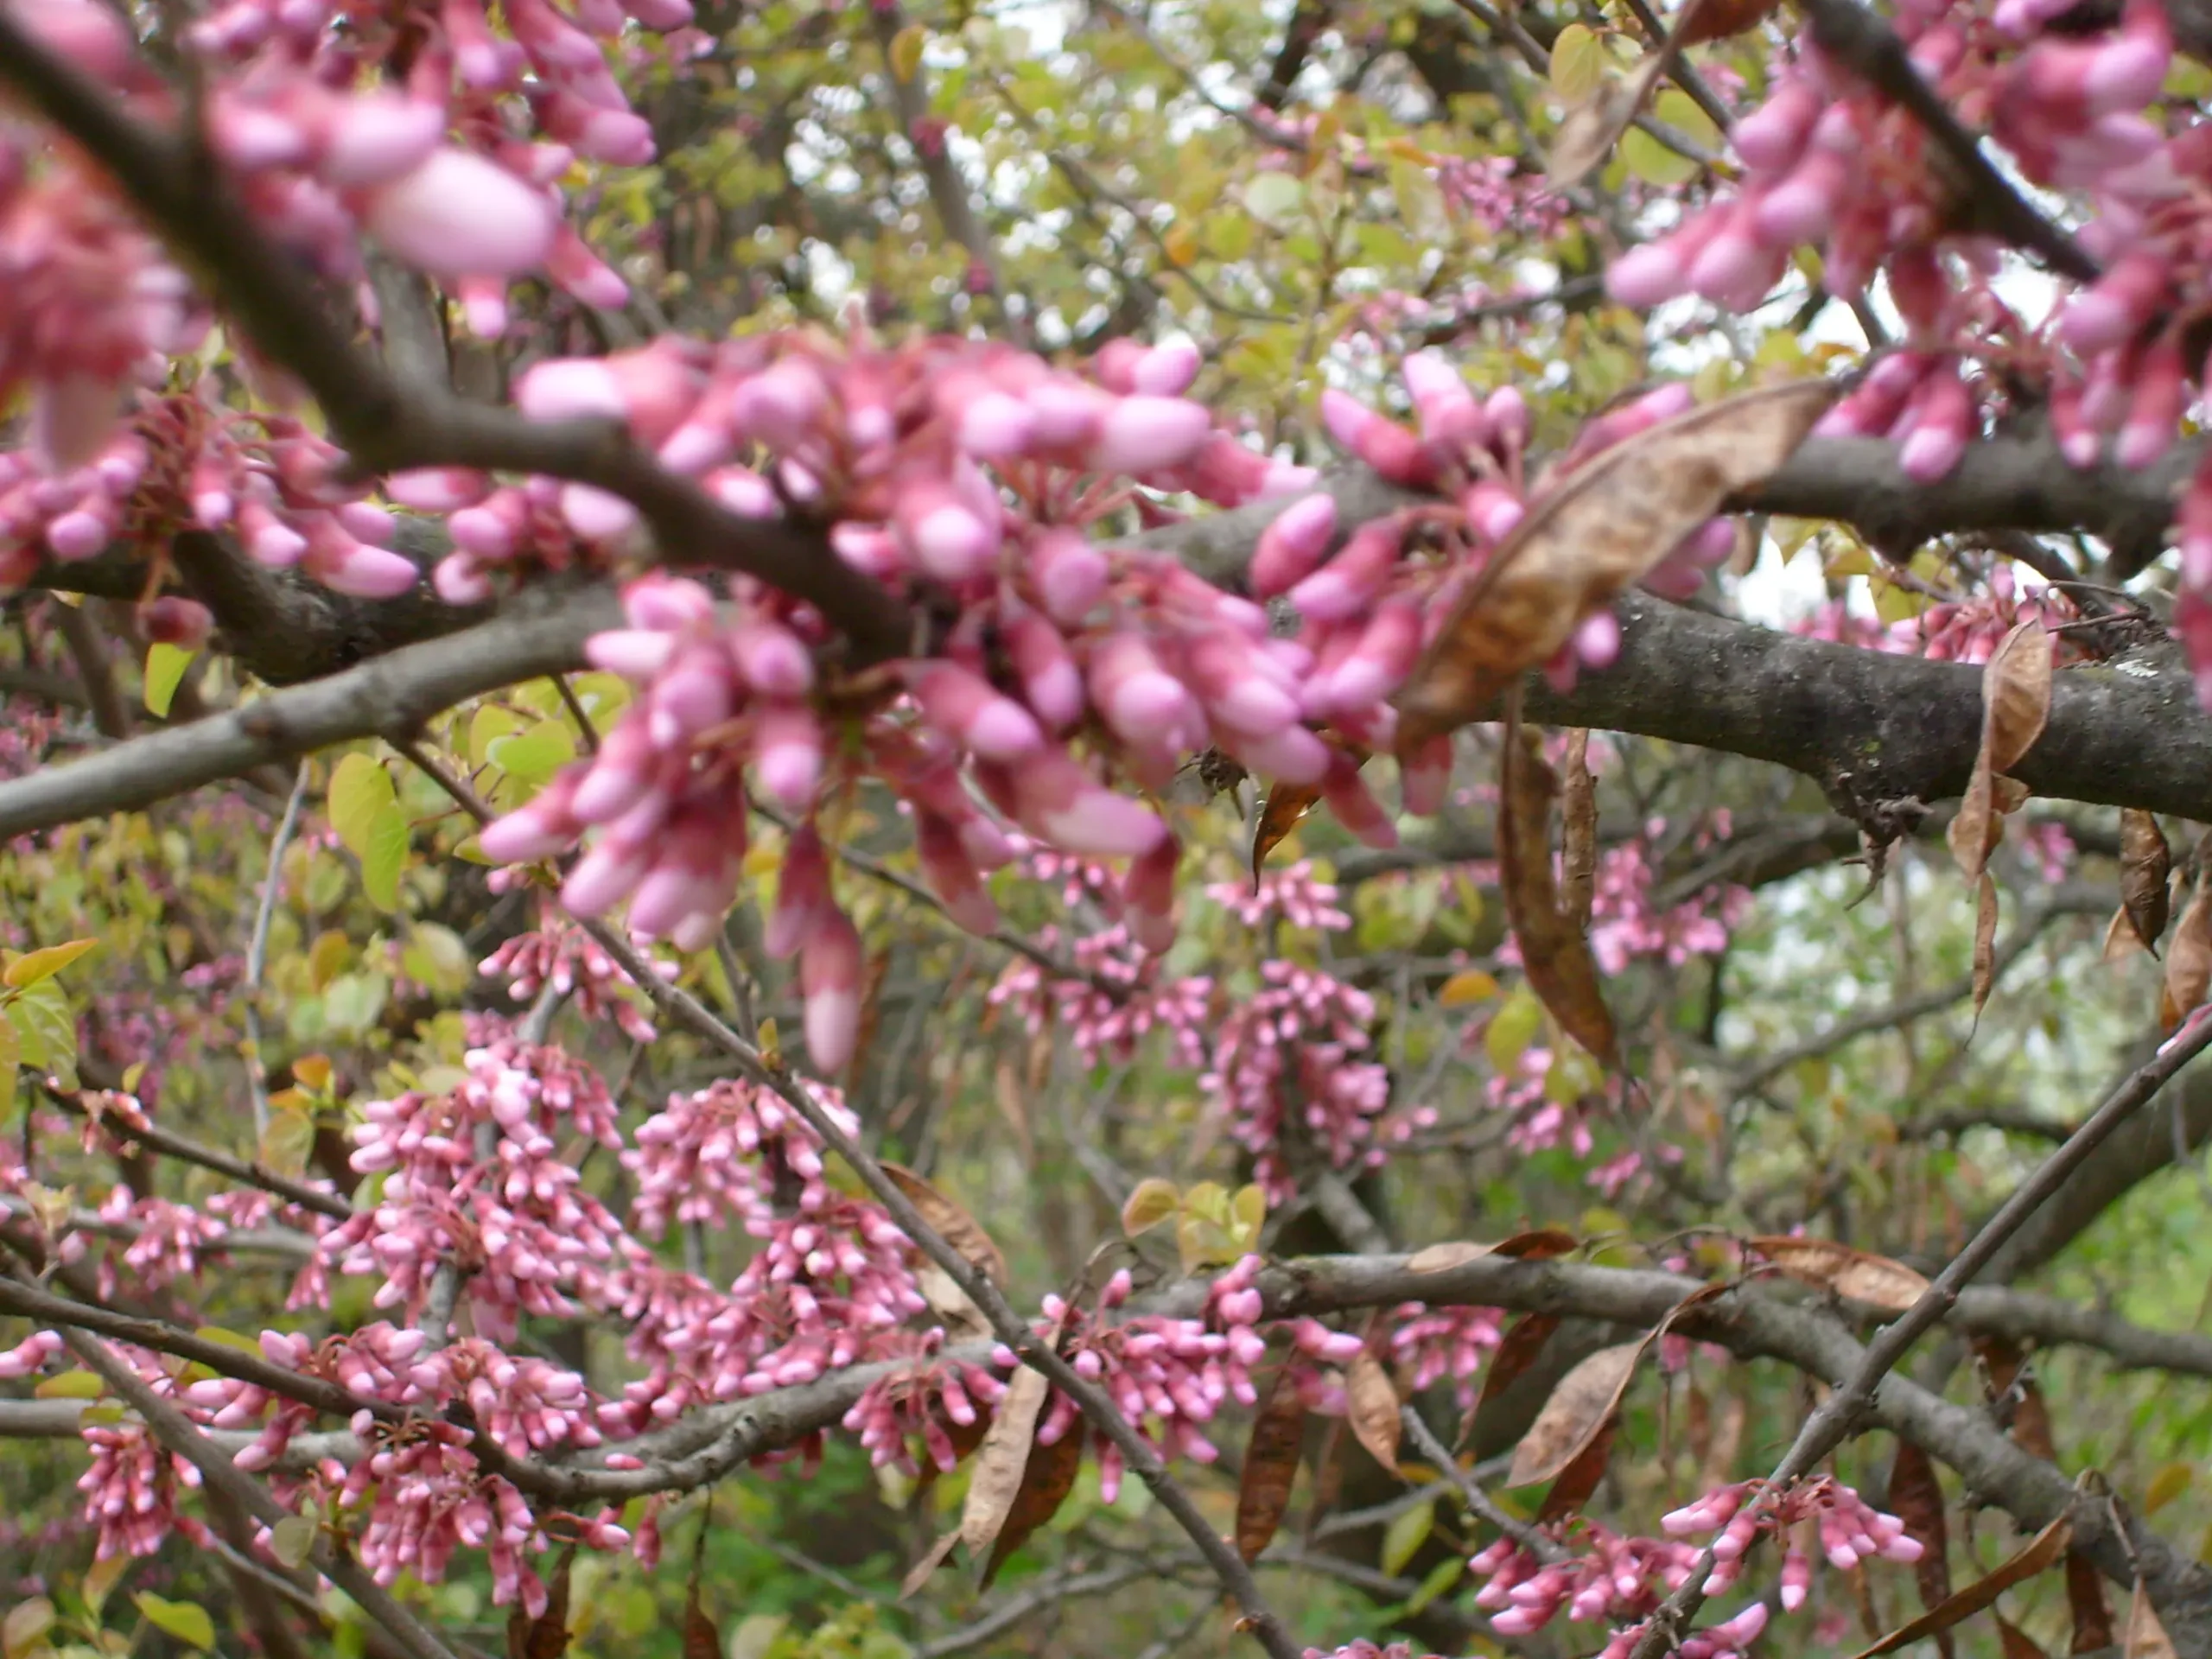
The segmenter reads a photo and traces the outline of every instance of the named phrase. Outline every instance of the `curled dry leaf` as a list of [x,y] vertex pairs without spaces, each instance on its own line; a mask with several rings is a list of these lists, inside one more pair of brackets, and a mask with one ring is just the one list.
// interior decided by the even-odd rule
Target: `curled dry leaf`
[[1306,1410],[1297,1388],[1285,1384],[1288,1368],[1278,1370],[1255,1414],[1240,1478],[1234,1538],[1240,1554],[1249,1564],[1266,1549],[1287,1514],[1300,1459]]
[[1007,1281],[1007,1268],[1003,1254],[985,1230],[963,1206],[952,1200],[922,1177],[898,1165],[884,1162],[880,1166],[918,1211],[924,1221],[995,1287],[1003,1288]]
[[1521,1232],[1491,1245],[1465,1241],[1451,1241],[1428,1246],[1408,1257],[1405,1270],[1419,1274],[1445,1272],[1492,1255],[1529,1260],[1546,1260],[1573,1252],[1580,1243],[1573,1236],[1556,1228]]
[[1619,1423],[1617,1415],[1607,1419],[1598,1434],[1561,1470],[1548,1491],[1535,1518],[1540,1527],[1578,1514],[1602,1481]]
[[1350,1425],[1360,1445],[1385,1469],[1395,1475],[1398,1473],[1397,1448],[1402,1433],[1401,1405],[1395,1385],[1382,1363],[1373,1353],[1363,1350],[1347,1367],[1345,1378]]
[[1554,189],[1569,189],[1603,162],[1644,106],[1688,44],[1738,32],[1758,20],[1738,23],[1729,17],[1707,16],[1732,10],[1740,14],[1753,5],[1761,5],[1760,16],[1773,10],[1777,0],[1691,0],[1669,35],[1656,43],[1625,79],[1602,88],[1596,96],[1569,113],[1556,133],[1548,162],[1548,181]]
[[1551,1479],[1567,1468],[1599,1437],[1614,1415],[1648,1343],[1640,1340],[1603,1349],[1584,1359],[1562,1378],[1516,1448],[1505,1484],[1517,1487]]
[[959,1535],[972,1557],[978,1557],[996,1540],[1021,1487],[1039,1414],[1050,1395],[1050,1382],[1041,1373],[1025,1367],[1016,1372],[999,1405],[989,1430],[979,1449],[964,1503]]
[[2101,948],[2101,960],[2107,964],[2113,964],[2145,951],[2146,948],[2125,906],[2115,911],[2107,929]]
[[1294,786],[1278,783],[1267,798],[1255,828],[1250,861],[1255,890],[1258,890],[1266,859],[1322,797],[1319,785]]
[[940,1535],[927,1553],[911,1568],[901,1584],[898,1599],[903,1602],[919,1591],[949,1556],[963,1535],[963,1529],[955,1527]]
[[1757,27],[1777,9],[1779,0],[1707,0],[1705,3],[1682,17],[1675,27],[1675,36],[1686,47],[1742,34]]
[[1770,1236],[1749,1237],[1743,1242],[1789,1276],[1853,1300],[1891,1312],[1903,1312],[1911,1307],[1929,1287],[1929,1281],[1904,1264],[1824,1239]]
[[1079,1426],[1071,1427],[1052,1444],[1032,1443],[1020,1482],[979,1579],[982,1587],[988,1588],[1006,1560],[1037,1530],[1052,1520],[1071,1492],[1081,1468],[1084,1435]]
[[723,1650],[720,1634],[714,1620],[705,1611],[702,1603],[699,1585],[696,1575],[689,1589],[684,1611],[681,1648],[682,1659],[722,1659]]
[[2112,1647],[2115,1641],[2110,1606],[2105,1593],[2102,1573],[2088,1557],[2076,1550],[2069,1550],[2066,1558],[2065,1574],[2069,1605],[2074,1626],[2069,1652],[2077,1656]]
[[2133,1594],[2126,1631],[2122,1650],[2122,1659],[2177,1659],[2177,1651],[2150,1599],[2139,1573]]
[[[1900,1441],[1891,1473],[1887,1508],[1904,1522],[1907,1535],[1922,1546],[1922,1554],[1914,1568],[1923,1607],[1930,1611],[1942,1605],[1952,1593],[1948,1558],[1947,1504],[1932,1463],[1924,1450],[1909,1441]],[[1955,1649],[1948,1630],[1936,1633],[1939,1650],[1948,1659]]]
[[2018,623],[1999,643],[1985,664],[1982,676],[1983,721],[1980,741],[1967,792],[1947,834],[1955,861],[1969,880],[1978,880],[2002,834],[2002,818],[2026,798],[2023,785],[2006,776],[2040,737],[2048,718],[2052,687],[2051,650],[2048,632],[2038,619]]
[[2125,808],[2121,815],[2120,857],[2120,888],[2123,912],[2136,938],[2154,955],[2170,917],[2171,847],[2154,814],[2140,809]]
[[2000,1640],[2001,1659],[2050,1659],[2044,1649],[2021,1630],[1999,1614],[1995,1619]]
[[2171,1032],[2179,1026],[2186,1016],[2206,1000],[2208,988],[2212,988],[2212,887],[2202,874],[2176,929],[2166,952],[2159,1014],[2162,1029]]
[[1597,815],[1594,778],[1587,764],[1588,729],[1577,728],[1568,732],[1562,800],[1562,902],[1567,918],[1580,931],[1588,931],[1593,906],[1597,849]]
[[1533,1313],[1508,1325],[1489,1362],[1476,1408],[1477,1411],[1507,1389],[1530,1368],[1561,1322],[1558,1316]]
[[1544,495],[1495,552],[1459,601],[1395,701],[1402,716],[1395,741],[1402,754],[1484,715],[1499,694],[1560,651],[1582,621],[1646,574],[1733,496],[1766,480],[1788,460],[1839,392],[1830,382],[1809,380],[1747,393],[1689,411],[1599,454]]
[[2063,1554],[2071,1539],[2070,1522],[2063,1515],[1999,1567],[1944,1600],[1942,1604],[1863,1650],[1855,1659],[1872,1659],[1955,1627],[1963,1620],[1990,1607],[2004,1592],[2044,1572]]
[[1994,880],[1985,872],[1978,880],[1976,919],[1973,942],[1972,970],[1973,1007],[1976,1025],[1993,988],[1995,971],[1993,944],[1999,919],[1999,897]]
[[1550,812],[1557,785],[1534,735],[1518,723],[1517,697],[1503,737],[1497,842],[1501,890],[1529,982],[1560,1027],[1597,1059],[1610,1065],[1618,1060],[1618,1037],[1586,937],[1562,911],[1555,888],[1549,842]]
[[1989,1336],[1975,1338],[1973,1347],[1986,1374],[1986,1384],[1993,1415],[2007,1427],[2012,1438],[2023,1450],[2047,1462],[2056,1463],[2057,1459],[2047,1405],[2028,1363],[2025,1349],[2008,1338]]

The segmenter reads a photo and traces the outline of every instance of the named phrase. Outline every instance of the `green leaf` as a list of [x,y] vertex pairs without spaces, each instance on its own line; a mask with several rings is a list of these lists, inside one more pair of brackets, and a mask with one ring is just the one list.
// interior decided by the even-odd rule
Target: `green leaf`
[[1667,124],[1707,149],[1718,150],[1724,142],[1724,135],[1698,103],[1679,87],[1662,88],[1654,101],[1653,112]]
[[489,761],[491,747],[497,740],[515,734],[523,729],[524,721],[509,709],[493,704],[486,704],[478,709],[472,718],[469,728],[468,751],[472,766],[481,767]]
[[6,1123],[12,1116],[17,1090],[17,1073],[22,1043],[12,1020],[0,1019],[0,1123]]
[[505,773],[532,785],[543,785],[575,756],[576,741],[574,733],[562,719],[547,719],[521,734],[496,739],[486,744],[488,761]]
[[1414,1595],[1408,1599],[1403,1611],[1408,1616],[1419,1612],[1457,1584],[1465,1570],[1465,1561],[1458,1554],[1451,1554],[1439,1562],[1424,1579]]
[[79,938],[61,944],[34,950],[14,960],[0,976],[0,982],[11,988],[26,989],[50,978],[79,957],[96,948],[99,941],[92,938]]
[[369,755],[357,752],[345,756],[334,772],[328,791],[327,806],[332,826],[344,845],[358,857],[366,859],[373,830],[387,809],[397,810],[397,792],[385,768]]
[[1631,126],[1622,137],[1618,150],[1631,175],[1646,183],[1662,186],[1678,185],[1696,177],[1701,169],[1700,163],[1669,149],[1640,128]]
[[178,1640],[203,1651],[212,1649],[215,1641],[212,1619],[204,1609],[194,1603],[170,1601],[146,1592],[134,1593],[133,1600],[142,1615],[157,1628]]
[[334,980],[323,997],[324,1014],[331,1029],[345,1035],[358,1035],[366,1033],[376,1022],[383,1011],[389,992],[389,983],[383,975],[351,973]]
[[1517,987],[1493,1018],[1484,1036],[1485,1052],[1495,1071],[1501,1075],[1510,1075],[1541,1028],[1543,1018],[1541,1002],[1525,985]]
[[133,1558],[124,1554],[117,1554],[95,1562],[87,1569],[80,1581],[79,1589],[91,1612],[97,1617],[109,1595],[131,1565]]
[[912,82],[919,69],[927,38],[927,30],[919,23],[912,23],[899,30],[890,43],[887,55],[893,74],[899,82]]
[[405,866],[409,847],[407,819],[395,799],[379,810],[368,827],[365,847],[357,849],[361,859],[364,891],[373,905],[382,911],[391,912],[397,908],[399,878]]
[[16,1605],[0,1621],[0,1650],[10,1659],[16,1659],[41,1641],[54,1624],[57,1617],[53,1603],[44,1597],[31,1597]]
[[465,988],[473,976],[474,964],[463,940],[449,929],[433,923],[418,924],[403,956],[403,965],[408,974],[432,990],[451,995]]
[[56,1077],[68,1087],[75,1087],[76,1027],[57,982],[49,978],[27,989],[5,1006],[4,1013],[19,1039],[20,1062]]
[[1603,46],[1598,35],[1585,24],[1571,23],[1559,30],[1550,58],[1549,76],[1553,87],[1570,106],[1585,103],[1597,91],[1603,76],[1605,58]]
[[318,1531],[317,1525],[312,1518],[302,1516],[291,1516],[277,1522],[271,1529],[271,1548],[277,1559],[288,1567],[296,1569],[304,1564],[312,1554]]
[[1382,1541],[1379,1564],[1382,1572],[1395,1578],[1430,1535],[1436,1515],[1433,1502],[1422,1503],[1396,1516],[1388,1526]]
[[41,1380],[34,1389],[35,1397],[44,1399],[63,1399],[92,1400],[99,1398],[105,1389],[105,1383],[98,1375],[89,1370],[75,1370]]
[[155,642],[149,648],[143,671],[143,703],[149,712],[162,719],[168,716],[176,690],[196,652],[167,642]]
[[1297,214],[1305,203],[1305,188],[1300,179],[1286,172],[1270,171],[1259,174],[1245,187],[1244,205],[1254,218],[1273,228],[1277,228]]
[[211,1325],[202,1325],[195,1330],[194,1334],[199,1339],[259,1358],[264,1357],[260,1343],[254,1338],[224,1327]]

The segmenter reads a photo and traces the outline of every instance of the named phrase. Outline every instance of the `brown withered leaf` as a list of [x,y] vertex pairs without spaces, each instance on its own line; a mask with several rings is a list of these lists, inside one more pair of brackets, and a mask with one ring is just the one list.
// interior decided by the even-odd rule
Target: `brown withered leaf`
[[568,1617],[571,1569],[575,1551],[573,1543],[565,1549],[548,1587],[548,1601],[543,1611],[532,1620],[518,1605],[510,1616],[506,1634],[510,1659],[561,1659],[569,1643]]
[[2035,1457],[2054,1463],[2058,1460],[2047,1405],[2027,1363],[2026,1350],[2008,1338],[1989,1336],[1974,1338],[1974,1350],[1986,1371],[1991,1403],[2015,1443]]
[[1418,1274],[1444,1272],[1491,1255],[1528,1260],[1545,1260],[1570,1253],[1580,1246],[1573,1236],[1556,1228],[1531,1230],[1515,1235],[1491,1245],[1465,1241],[1449,1241],[1426,1247],[1407,1258],[1406,1271]]
[[2121,816],[2120,856],[2120,887],[2123,912],[2137,939],[2154,955],[2170,917],[2169,878],[2171,868],[2171,847],[2154,814],[2138,808],[2124,808]]
[[989,1430],[977,1452],[963,1506],[959,1535],[973,1558],[979,1558],[999,1535],[1020,1490],[1039,1414],[1050,1395],[1050,1383],[1040,1373],[1025,1367],[1016,1372],[997,1408]]
[[1557,785],[1533,734],[1520,726],[1516,697],[1503,739],[1497,841],[1501,893],[1529,984],[1561,1027],[1602,1064],[1613,1065],[1618,1061],[1618,1037],[1586,937],[1562,911],[1554,886],[1548,826]]
[[1262,809],[1255,832],[1251,857],[1251,866],[1255,891],[1258,891],[1266,859],[1322,797],[1319,785],[1289,785],[1278,783],[1268,795]]
[[1400,1401],[1395,1383],[1381,1361],[1371,1352],[1364,1350],[1347,1367],[1345,1376],[1349,1423],[1360,1445],[1387,1471],[1398,1474],[1397,1448],[1402,1432]]
[[1084,1435],[1078,1423],[1051,1445],[1032,1444],[1020,1484],[993,1544],[980,1579],[981,1586],[988,1588],[1006,1560],[1038,1529],[1051,1521],[1071,1493],[1081,1468]]
[[1969,880],[1978,880],[2002,834],[2002,817],[2025,798],[2021,785],[2005,776],[2040,737],[2048,716],[2053,682],[2049,633],[2040,620],[2032,618],[2018,624],[2004,637],[1984,665],[1982,677],[1983,718],[1980,741],[1967,790],[1946,835],[1956,861]]
[[1921,1617],[1893,1631],[1858,1655],[1855,1659],[1869,1659],[1920,1641],[1937,1632],[1952,1629],[1967,1618],[1990,1607],[2004,1592],[2044,1572],[2065,1552],[2071,1537],[2070,1522],[2062,1515],[2014,1555],[1985,1577],[1966,1586]]
[[1507,1326],[1484,1370],[1483,1384],[1477,1403],[1477,1411],[1507,1389],[1530,1368],[1561,1322],[1559,1316],[1531,1313]]
[[2107,964],[2113,964],[2145,951],[2145,948],[2124,906],[2115,911],[2106,931],[2101,948],[2101,960]]
[[2205,1000],[2209,988],[2212,988],[2212,888],[2201,876],[2168,945],[2161,991],[2159,1017],[2162,1029],[2171,1032]]
[[954,1527],[940,1535],[930,1549],[909,1571],[901,1584],[898,1599],[902,1601],[908,1599],[920,1589],[949,1557],[962,1538],[962,1528]]
[[1592,911],[1597,855],[1597,814],[1594,778],[1587,764],[1588,729],[1574,728],[1568,733],[1562,794],[1562,903],[1568,919],[1580,930],[1587,932]]
[[1742,34],[1756,28],[1778,8],[1778,0],[1708,0],[1692,14],[1686,14],[1675,29],[1675,35],[1686,47]]
[[1003,1287],[1007,1281],[1007,1268],[1003,1254],[984,1230],[964,1208],[919,1175],[894,1163],[882,1162],[881,1168],[916,1209],[924,1221],[995,1287]]
[[695,1577],[688,1593],[684,1611],[681,1648],[682,1659],[723,1659],[722,1643],[716,1624],[702,1605],[699,1584]]
[[1562,1378],[1517,1446],[1505,1480],[1507,1486],[1518,1487],[1551,1479],[1570,1465],[1600,1435],[1617,1411],[1647,1344],[1642,1339],[1599,1350],[1584,1359]]
[[1973,941],[1971,978],[1975,1026],[1994,985],[1994,941],[1999,918],[1999,897],[1994,880],[1985,872],[1980,876],[1977,885],[1976,918]]
[[1995,1619],[1999,1636],[2001,1659],[2050,1659],[2044,1649],[2000,1615],[1996,1615]]
[[1278,1370],[1255,1414],[1241,1472],[1234,1535],[1239,1554],[1249,1563],[1268,1546],[1287,1514],[1300,1463],[1306,1414],[1305,1404],[1295,1386],[1287,1386],[1287,1367]]
[[1902,1263],[1821,1238],[1764,1236],[1742,1241],[1786,1274],[1849,1300],[1892,1312],[1903,1312],[1913,1306],[1929,1287],[1929,1281]]
[[2139,1574],[2133,1594],[2126,1637],[2122,1650],[2123,1659],[2177,1659],[2177,1651],[2147,1593],[2142,1577]]
[[1343,1448],[1344,1419],[1329,1419],[1313,1465],[1313,1488],[1303,1530],[1304,1541],[1309,1548],[1316,1541],[1320,1525],[1335,1506],[1341,1490],[1344,1467]]
[[2076,1655],[2097,1651],[2113,1646],[2115,1641],[2110,1606],[2104,1590],[2103,1575],[2093,1561],[2079,1551],[2069,1551],[2066,1558],[2065,1573],[2069,1605],[2074,1624],[2069,1652]]
[[[1923,1450],[1909,1441],[1900,1441],[1891,1473],[1887,1509],[1905,1522],[1906,1534],[1922,1546],[1922,1554],[1914,1568],[1923,1607],[1930,1611],[1942,1605],[1952,1592],[1948,1558],[1946,1503],[1931,1461]],[[1936,1634],[1939,1650],[1948,1659],[1955,1649],[1948,1630]]]
[[[1645,105],[1686,45],[1736,32],[1751,24],[1731,26],[1726,17],[1707,22],[1707,14],[1743,5],[1746,0],[1691,0],[1670,32],[1654,44],[1631,73],[1621,81],[1602,86],[1596,95],[1567,114],[1558,129],[1548,162],[1548,181],[1555,190],[1572,188],[1603,162]],[[1777,0],[1765,0],[1767,10],[1771,10]]]
[[1582,1509],[1604,1478],[1619,1421],[1617,1414],[1556,1477],[1538,1509],[1535,1524],[1541,1526],[1573,1516]]
[[1836,385],[1808,380],[1746,393],[1689,411],[1595,455],[1546,493],[1496,551],[1459,601],[1395,701],[1402,716],[1395,741],[1402,754],[1484,715],[1497,696],[1566,644],[1582,620],[1654,568],[1688,535],[1716,513],[1729,498],[1764,480],[1785,462],[1839,393]]

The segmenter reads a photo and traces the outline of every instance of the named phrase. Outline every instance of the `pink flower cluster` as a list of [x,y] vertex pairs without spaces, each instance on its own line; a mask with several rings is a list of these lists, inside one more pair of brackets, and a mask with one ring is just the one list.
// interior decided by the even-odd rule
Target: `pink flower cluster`
[[1211,884],[1205,889],[1206,896],[1229,911],[1246,927],[1257,928],[1278,915],[1291,926],[1337,933],[1351,927],[1351,917],[1338,906],[1339,890],[1334,884],[1317,877],[1311,860],[1300,860],[1293,864],[1265,870],[1255,887],[1241,880]]
[[1472,1411],[1480,1393],[1482,1366],[1503,1338],[1504,1319],[1499,1310],[1470,1306],[1431,1307],[1411,1302],[1393,1310],[1389,1318],[1389,1352],[1394,1367],[1418,1393],[1449,1377],[1462,1411]]
[[1384,1160],[1383,1137],[1402,1140],[1434,1122],[1434,1111],[1425,1109],[1383,1122],[1390,1096],[1389,1071],[1379,1064],[1353,1058],[1368,1049],[1375,1011],[1371,997],[1332,976],[1289,962],[1273,960],[1260,964],[1262,988],[1220,1020],[1211,1069],[1201,1085],[1221,1098],[1235,1139],[1255,1154],[1255,1177],[1274,1203],[1289,1198],[1296,1188],[1286,1135],[1300,1138],[1332,1168],[1376,1167]]
[[[645,1007],[625,991],[635,988],[627,972],[585,932],[550,905],[541,906],[537,928],[511,937],[478,966],[484,976],[507,979],[509,995],[519,1002],[531,1003],[549,984],[586,1020],[608,1018],[632,1040],[649,1044],[657,1034]],[[672,978],[679,971],[676,963],[652,963],[663,978]]]
[[944,1332],[937,1329],[919,1333],[895,1333],[880,1344],[897,1363],[888,1375],[871,1383],[842,1421],[843,1427],[855,1433],[874,1465],[893,1467],[912,1476],[919,1471],[911,1449],[918,1440],[936,1470],[950,1473],[962,1455],[950,1431],[973,1429],[982,1419],[981,1410],[997,1404],[1007,1387],[990,1369],[944,1353]]
[[519,1313],[564,1316],[575,1311],[564,1290],[611,1261],[627,1236],[606,1207],[583,1188],[571,1155],[555,1137],[565,1128],[610,1147],[620,1146],[611,1101],[597,1076],[554,1047],[529,1047],[510,1041],[468,1052],[467,1081],[448,1095],[414,1092],[365,1104],[352,1164],[359,1172],[386,1172],[381,1198],[334,1229],[321,1241],[319,1257],[346,1273],[382,1274],[375,1305],[420,1313],[438,1267],[449,1262],[463,1275],[464,1294],[481,1332],[511,1340]]

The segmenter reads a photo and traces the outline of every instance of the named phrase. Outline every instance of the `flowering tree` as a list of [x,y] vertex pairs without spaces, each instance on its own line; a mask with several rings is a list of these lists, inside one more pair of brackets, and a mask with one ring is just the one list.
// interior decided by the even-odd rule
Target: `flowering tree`
[[0,0],[0,1649],[11,1659],[193,1649],[540,1658],[620,1640],[788,1658],[994,1651],[1734,1655],[1905,1647],[2212,1656],[2212,1576],[2177,1543],[2203,1418],[2109,1373],[2209,1376],[2194,1191],[2145,1184],[2211,1138],[2212,856],[2167,830],[2212,818],[2212,461],[2190,425],[2205,389],[2212,20],[2188,0],[1522,5],[804,6],[700,0]]

